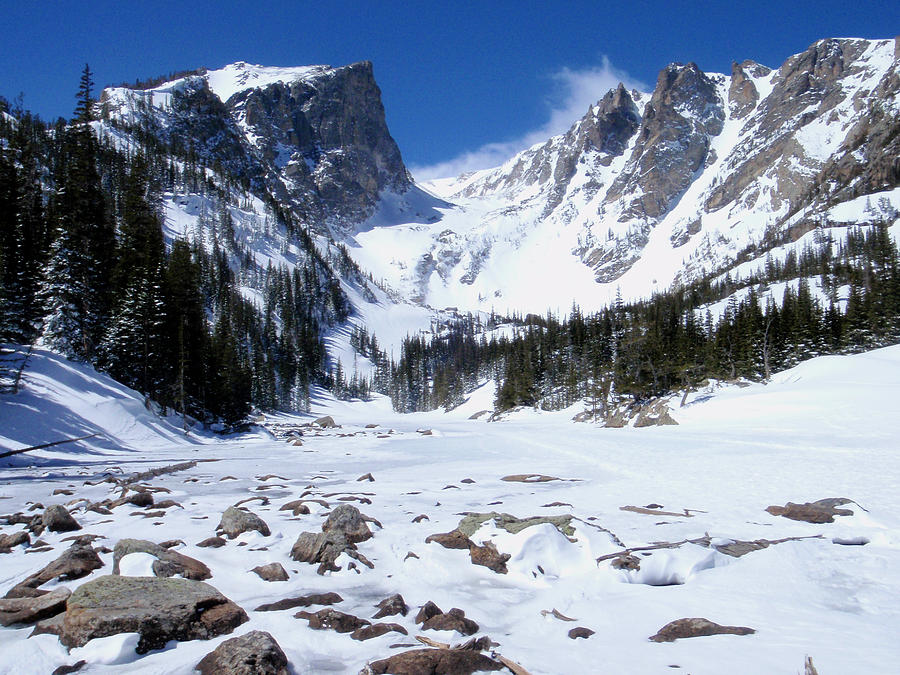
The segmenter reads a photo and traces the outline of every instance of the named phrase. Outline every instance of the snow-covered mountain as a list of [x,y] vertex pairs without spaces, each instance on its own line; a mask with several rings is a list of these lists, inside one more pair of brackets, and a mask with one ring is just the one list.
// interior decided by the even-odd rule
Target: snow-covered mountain
[[733,64],[730,75],[704,73],[694,64],[672,64],[661,70],[654,92],[626,91],[622,86],[606,94],[567,132],[522,152],[498,167],[424,185],[446,204],[411,195],[393,198],[355,234],[351,255],[398,295],[437,307],[534,311],[569,308],[573,300],[588,308],[601,308],[620,292],[627,300],[729,269],[749,246],[764,251],[780,240],[795,239],[815,227],[832,225],[830,208],[861,196],[899,201],[887,191],[900,183],[900,40],[825,39],[815,43],[774,70],[751,61]]

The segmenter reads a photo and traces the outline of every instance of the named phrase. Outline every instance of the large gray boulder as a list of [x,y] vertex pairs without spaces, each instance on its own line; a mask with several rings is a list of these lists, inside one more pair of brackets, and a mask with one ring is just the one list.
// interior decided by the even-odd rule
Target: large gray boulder
[[217,532],[225,534],[229,539],[233,539],[242,533],[250,531],[258,531],[264,536],[270,536],[269,526],[257,515],[249,511],[231,505],[223,514],[220,522],[217,528]]
[[206,655],[194,668],[203,675],[288,675],[288,661],[283,651],[275,640],[268,632],[252,631],[245,635],[225,640],[212,652]]
[[60,640],[67,647],[80,647],[92,639],[127,632],[141,633],[136,651],[140,654],[164,647],[169,640],[181,641],[210,638],[229,633],[236,627],[248,620],[246,612],[211,586],[202,582],[175,578],[127,577],[107,575],[82,585],[69,598],[61,629]]
[[322,527],[323,533],[340,534],[348,543],[358,543],[370,539],[373,535],[366,524],[364,517],[356,507],[348,504],[340,504],[329,515]]

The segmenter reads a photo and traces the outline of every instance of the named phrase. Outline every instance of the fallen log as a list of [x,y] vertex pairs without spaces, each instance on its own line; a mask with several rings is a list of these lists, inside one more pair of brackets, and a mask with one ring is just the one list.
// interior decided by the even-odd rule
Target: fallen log
[[66,439],[34,446],[19,449],[0,453],[0,459],[11,456],[31,451],[57,446],[62,444],[76,442],[96,437],[101,434],[96,433],[89,435],[72,439]]

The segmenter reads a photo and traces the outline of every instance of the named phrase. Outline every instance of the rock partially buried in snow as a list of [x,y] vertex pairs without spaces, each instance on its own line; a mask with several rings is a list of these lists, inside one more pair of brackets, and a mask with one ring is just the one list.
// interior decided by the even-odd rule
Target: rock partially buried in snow
[[313,424],[317,425],[322,428],[335,428],[338,426],[334,420],[331,416],[324,416],[314,420]]
[[115,546],[113,568],[112,573],[116,575],[120,574],[120,562],[125,556],[135,553],[145,553],[157,558],[152,564],[153,574],[158,577],[170,577],[178,575],[190,580],[203,581],[213,577],[210,569],[202,562],[193,558],[168,549],[149,541],[133,539],[121,539]]
[[269,526],[257,515],[249,511],[232,506],[223,513],[220,523],[217,527],[217,531],[226,535],[229,539],[233,539],[245,532],[253,531],[257,531],[264,536],[270,536]]
[[394,623],[379,623],[374,625],[364,626],[353,631],[350,637],[355,640],[360,641],[364,641],[375,638],[390,632],[396,632],[404,635],[408,635],[407,630],[401,625]]
[[252,571],[256,573],[259,577],[268,582],[285,581],[289,580],[289,576],[287,572],[280,563],[275,562],[264,565],[255,567]]
[[494,544],[489,541],[485,541],[481,546],[471,543],[469,547],[470,557],[473,564],[486,567],[497,573],[506,574],[508,571],[506,564],[511,558],[510,554],[504,553],[500,553]]
[[63,505],[53,505],[44,510],[42,517],[43,527],[52,532],[63,532],[79,530],[82,528]]
[[88,545],[80,545],[76,543],[68,549],[58,558],[50,563],[38,572],[32,575],[12,588],[6,595],[7,598],[20,597],[32,597],[45,593],[37,589],[42,585],[54,579],[67,580],[79,579],[102,567],[103,563],[92,547]]
[[755,634],[755,630],[751,628],[738,626],[725,626],[717,624],[704,618],[683,618],[668,623],[649,639],[655,642],[671,642],[678,639],[725,634],[742,635]]
[[478,624],[474,621],[465,617],[463,610],[457,608],[453,608],[447,612],[435,615],[427,619],[423,624],[422,628],[425,630],[452,630],[464,635],[472,635],[478,632],[479,628]]
[[343,598],[338,593],[329,592],[322,594],[313,594],[292,598],[286,598],[275,602],[262,605],[256,608],[255,611],[276,611],[296,608],[297,607],[305,607],[313,605],[329,605],[342,602]]
[[378,619],[388,616],[397,615],[407,616],[409,609],[401,594],[395,594],[381,601],[375,606],[380,610],[371,618]]
[[244,635],[226,640],[199,662],[195,669],[203,675],[288,675],[289,671],[287,657],[276,641],[269,633],[261,631],[251,631]]
[[30,543],[30,537],[28,533],[24,531],[18,531],[10,535],[0,534],[0,553],[9,553],[11,549],[17,546]]
[[505,665],[477,651],[457,649],[418,649],[405,652],[371,663],[359,675],[381,675],[389,673],[395,675],[470,675],[477,672],[503,670]]
[[596,632],[586,627],[577,627],[572,629],[568,633],[568,637],[573,640],[580,638],[586,639],[592,636]]
[[365,626],[372,625],[370,621],[329,608],[325,608],[314,613],[303,611],[296,613],[294,617],[308,620],[310,628],[317,630],[333,630],[339,633],[351,633]]
[[61,628],[60,640],[66,647],[81,647],[91,639],[127,632],[141,633],[136,652],[142,654],[154,649],[161,649],[170,640],[207,639],[227,633],[248,620],[247,614],[213,587],[203,582],[172,578],[104,576],[79,586],[69,599]]
[[66,603],[71,593],[66,587],[60,587],[49,593],[35,597],[0,599],[0,625],[5,626],[16,624],[31,624],[61,613],[66,610]]
[[509,482],[538,483],[556,481],[562,480],[560,478],[546,475],[536,474],[513,474],[501,478],[502,481]]
[[779,516],[794,520],[817,524],[834,523],[834,516],[853,516],[853,511],[849,509],[841,509],[836,507],[856,502],[846,498],[826,498],[815,502],[800,504],[789,502],[784,506],[769,506],[765,510],[772,515]]
[[210,537],[198,543],[197,546],[205,548],[209,547],[214,548],[218,548],[226,545],[226,540],[220,537],[216,536],[214,537]]

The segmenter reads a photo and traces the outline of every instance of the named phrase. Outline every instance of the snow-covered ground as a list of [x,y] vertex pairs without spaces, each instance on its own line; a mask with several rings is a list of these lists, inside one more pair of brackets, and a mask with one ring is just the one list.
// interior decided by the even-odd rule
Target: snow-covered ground
[[[265,629],[277,639],[297,673],[357,673],[368,662],[403,650],[394,644],[414,645],[415,634],[455,643],[461,635],[422,630],[412,622],[417,607],[431,599],[444,610],[458,606],[500,645],[497,650],[533,673],[798,673],[807,654],[822,674],[894,672],[900,653],[897,631],[900,626],[900,456],[897,452],[897,402],[900,398],[900,349],[899,345],[861,355],[817,358],[776,376],[769,385],[731,386],[698,393],[673,412],[679,427],[607,429],[570,421],[577,408],[557,413],[523,411],[496,423],[468,417],[490,406],[494,389],[486,385],[452,413],[394,414],[385,398],[362,404],[313,400],[315,415],[330,414],[342,428],[304,432],[302,447],[275,440],[262,431],[228,441],[188,443],[173,424],[153,419],[137,398],[80,368],[47,356],[26,375],[26,391],[0,404],[1,445],[12,448],[96,428],[121,445],[33,453],[54,460],[50,466],[29,467],[21,454],[16,465],[0,469],[0,513],[25,512],[32,501],[48,504],[109,497],[110,484],[83,485],[107,471],[127,473],[195,458],[218,460],[151,480],[182,506],[160,517],[140,518],[136,507],[121,506],[110,517],[72,507],[76,519],[110,549],[120,537],[185,541],[175,549],[206,563],[214,574],[208,582],[245,609],[251,618],[233,634]],[[84,659],[83,673],[190,673],[194,665],[223,639],[177,643],[139,657],[129,635],[96,640],[68,655],[54,635],[28,637],[31,628],[0,629],[0,673],[38,673]],[[376,567],[317,575],[315,566],[291,561],[289,552],[300,531],[318,531],[328,508],[309,502],[311,514],[296,517],[278,508],[306,492],[335,506],[338,492],[371,499],[359,508],[384,526],[358,548]],[[335,609],[371,619],[377,602],[399,591],[412,609],[408,617],[389,617],[410,631],[358,643],[346,634],[312,630],[291,611],[257,612],[254,607],[283,598],[330,590],[345,598]],[[531,526],[515,536],[486,524],[471,539],[490,540],[511,556],[505,576],[470,563],[468,552],[424,543],[428,535],[452,530],[464,513],[494,510],[518,516],[573,514],[574,542],[549,525]],[[622,550],[611,534],[629,548],[710,536],[713,542],[823,536],[782,543],[735,558],[696,544],[642,553],[640,572],[617,570],[595,558]],[[269,499],[245,504],[268,523],[272,535],[244,534],[218,550],[195,545],[212,534],[225,507],[253,496]],[[766,506],[847,496],[854,514],[820,526],[771,516]],[[0,558],[0,594],[61,554],[66,534],[43,534],[52,551],[26,554],[21,546]],[[705,617],[718,623],[753,627],[756,634],[701,637],[660,644],[647,640],[663,625],[681,617]],[[277,560],[290,572],[289,582],[264,582],[250,568]],[[570,479],[540,483],[504,482],[503,476],[534,473]],[[86,579],[64,584],[72,588],[111,570],[112,554],[101,554],[106,566]],[[576,625],[596,631],[589,639],[570,640],[566,633]],[[619,508],[660,504],[664,513],[644,514]],[[310,418],[272,417],[270,424],[302,424]],[[865,546],[836,545],[832,539],[867,538]],[[554,609],[578,621],[569,624],[541,611]],[[59,487],[73,490],[73,496],[52,496]],[[142,571],[137,557],[124,571]],[[116,404],[101,403],[106,388]],[[1,526],[6,535],[22,526]],[[370,472],[375,482],[356,481]]]

